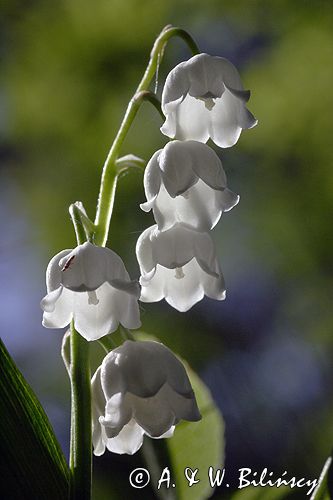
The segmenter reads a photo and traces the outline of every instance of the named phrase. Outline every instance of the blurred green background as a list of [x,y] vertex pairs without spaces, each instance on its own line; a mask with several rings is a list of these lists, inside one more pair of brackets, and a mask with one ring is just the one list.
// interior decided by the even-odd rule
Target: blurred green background
[[[333,150],[332,146],[333,72],[333,5],[331,1],[283,0],[223,1],[130,0],[2,1],[0,6],[0,174],[1,244],[0,328],[5,344],[44,405],[64,449],[68,454],[69,422],[69,386],[59,352],[63,332],[42,329],[39,301],[45,292],[44,271],[51,256],[62,249],[74,247],[75,240],[68,213],[68,204],[81,199],[90,216],[94,218],[101,168],[131,96],[145,68],[154,38],[165,25],[171,23],[189,30],[203,51],[229,58],[239,69],[245,86],[253,91],[248,107],[260,121],[257,127],[243,133],[236,147],[220,152],[230,187],[242,197],[239,205],[224,217],[213,232],[227,285],[227,300],[223,303],[206,299],[184,315],[164,304],[141,304],[143,329],[158,337],[187,360],[207,383],[226,420],[226,467],[236,479],[238,467],[267,468],[280,475],[286,469],[290,476],[317,477],[333,443],[332,348],[332,262]],[[109,243],[123,258],[133,279],[140,275],[133,250],[139,235],[154,219],[138,209],[144,198],[141,174],[133,171],[119,181]],[[95,500],[118,498],[150,498],[149,490],[131,490],[127,480],[129,471],[142,462],[140,456],[124,457],[109,454],[95,461]],[[167,142],[160,132],[161,118],[148,103],[142,107],[122,151],[148,159]],[[177,63],[191,56],[181,40],[171,41],[159,73],[159,94],[166,74]],[[227,492],[216,491],[214,498],[229,498]],[[306,498],[303,491],[294,493],[293,498]],[[96,350],[96,361],[103,353]]]

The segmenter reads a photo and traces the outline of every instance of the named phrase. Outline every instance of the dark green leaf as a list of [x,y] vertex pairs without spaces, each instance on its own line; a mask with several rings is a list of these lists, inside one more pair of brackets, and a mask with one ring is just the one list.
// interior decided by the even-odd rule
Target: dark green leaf
[[68,498],[69,472],[66,462],[48,419],[39,401],[13,361],[1,340],[0,341],[0,470],[0,497],[9,500],[45,500],[64,500]]

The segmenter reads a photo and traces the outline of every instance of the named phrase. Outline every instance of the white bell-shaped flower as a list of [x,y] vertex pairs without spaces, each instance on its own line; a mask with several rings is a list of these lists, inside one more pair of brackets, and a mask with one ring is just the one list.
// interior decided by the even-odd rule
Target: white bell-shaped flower
[[142,341],[138,342],[127,340],[123,345],[115,349],[106,356],[92,378],[92,407],[93,439],[94,454],[98,456],[103,454],[106,448],[110,451],[121,454],[134,454],[141,446],[145,434],[154,438],[172,437],[175,425],[181,420],[197,421],[201,418],[192,388],[183,365],[173,353],[161,343],[150,341]]
[[227,183],[226,176],[220,160],[215,151],[205,144],[195,141],[175,141],[170,142],[162,149],[156,152],[149,161],[144,173],[144,185],[147,202],[140,205],[145,212],[153,209],[155,219],[160,230],[165,230],[171,227],[176,223],[182,222],[202,231],[208,231],[217,224],[223,212],[231,209],[239,202],[239,196],[232,192],[226,187]]
[[142,287],[140,300],[144,302],[157,302],[164,298],[173,307],[181,312],[187,311],[205,296],[222,301],[225,297],[225,286],[223,276],[216,255],[214,244],[209,233],[201,232],[183,224],[177,224],[164,232],[159,231],[157,225],[151,226],[140,235],[136,247],[136,253],[141,272],[140,283]]
[[250,96],[250,91],[245,91],[238,72],[231,62],[223,58],[201,53],[184,62],[177,65],[169,74],[166,80],[162,96],[162,110],[167,119],[161,128],[162,133],[169,137],[184,140],[191,139],[206,143],[210,137],[219,146],[223,148],[233,146],[237,141],[242,130],[254,127],[258,122],[247,109],[246,104]]
[[47,295],[41,300],[41,307],[43,311],[43,325],[48,328],[61,328],[66,326],[74,319],[75,328],[86,340],[96,340],[116,330],[119,324],[131,329],[138,328],[141,324],[137,299],[140,294],[140,288],[137,282],[131,281],[121,258],[110,249],[96,246],[87,242],[73,249],[63,250],[51,259],[46,271]]

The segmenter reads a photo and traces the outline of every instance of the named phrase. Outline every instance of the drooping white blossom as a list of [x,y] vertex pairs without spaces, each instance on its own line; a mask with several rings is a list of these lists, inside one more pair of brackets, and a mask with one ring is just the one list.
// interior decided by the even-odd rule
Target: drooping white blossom
[[161,343],[150,341],[142,341],[138,342],[127,340],[124,344],[110,352],[104,359],[92,378],[92,409],[93,439],[94,454],[98,456],[103,454],[106,448],[110,451],[120,454],[134,454],[141,446],[145,434],[154,438],[171,437],[176,424],[182,419],[192,421],[200,420],[200,415],[192,388],[183,365],[171,351]]
[[86,340],[96,340],[116,330],[119,324],[131,329],[137,328],[141,325],[137,299],[140,293],[140,288],[137,282],[131,281],[121,258],[110,249],[96,246],[87,242],[73,249],[63,250],[52,258],[47,268],[46,274],[47,294],[41,301],[41,307],[43,311],[43,325],[48,328],[61,328],[66,326],[74,319],[75,328]]
[[221,300],[225,299],[225,286],[223,276],[216,256],[215,247],[209,233],[197,231],[186,225],[180,223],[163,232],[159,231],[157,225],[147,228],[139,237],[136,247],[136,253],[141,272],[140,283],[142,287],[140,300],[144,302],[157,302],[164,298],[173,307],[182,312],[189,310],[193,305],[202,299],[205,295],[214,299]]
[[242,130],[254,127],[258,122],[247,109],[246,104],[250,96],[250,91],[244,90],[238,71],[231,62],[224,58],[201,53],[184,62],[177,65],[169,74],[166,80],[162,96],[162,110],[167,119],[161,128],[162,133],[169,137],[184,140],[191,139],[206,143],[210,137],[219,146],[223,148],[230,147],[236,143]]
[[166,230],[178,222],[182,222],[200,230],[207,231],[216,225],[221,216],[222,212],[232,209],[239,201],[239,196],[228,189],[226,176],[220,160],[215,151],[205,144],[195,141],[175,141],[168,142],[165,147],[154,154],[147,165],[144,176],[144,185],[147,202],[140,205],[144,211],[153,210],[155,219],[160,230]]

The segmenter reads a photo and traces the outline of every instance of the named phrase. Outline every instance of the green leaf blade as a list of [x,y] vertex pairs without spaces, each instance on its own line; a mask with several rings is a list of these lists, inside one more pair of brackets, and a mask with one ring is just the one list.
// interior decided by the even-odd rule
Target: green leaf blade
[[315,490],[312,495],[310,500],[330,500],[333,498],[332,495],[332,455],[326,461],[320,475],[317,486]]
[[46,415],[39,401],[13,361],[1,340],[0,341],[0,413],[1,417],[0,430],[0,457],[1,497],[8,500],[15,499],[47,498],[49,500],[67,500],[69,488],[69,470],[64,456]]

